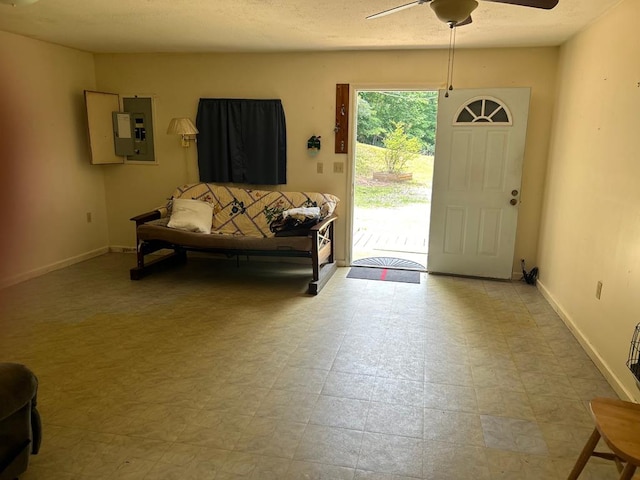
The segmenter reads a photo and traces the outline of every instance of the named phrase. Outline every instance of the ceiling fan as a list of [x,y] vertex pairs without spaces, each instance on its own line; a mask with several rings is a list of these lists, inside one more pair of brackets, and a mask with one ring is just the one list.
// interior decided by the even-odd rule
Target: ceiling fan
[[[429,3],[438,18],[451,27],[463,26],[472,23],[471,14],[479,4],[476,0],[417,0],[412,2],[379,12],[375,14],[366,17],[367,20],[374,19],[426,3]],[[542,9],[552,9],[558,4],[558,0],[483,0],[498,3],[502,3]]]

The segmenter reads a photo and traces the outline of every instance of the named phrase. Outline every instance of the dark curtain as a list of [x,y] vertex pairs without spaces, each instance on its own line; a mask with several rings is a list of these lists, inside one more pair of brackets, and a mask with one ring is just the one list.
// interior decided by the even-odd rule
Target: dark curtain
[[199,131],[197,146],[200,180],[204,182],[227,182],[266,185],[286,184],[286,128],[284,111],[280,100],[227,99],[203,98],[199,102],[196,126]]

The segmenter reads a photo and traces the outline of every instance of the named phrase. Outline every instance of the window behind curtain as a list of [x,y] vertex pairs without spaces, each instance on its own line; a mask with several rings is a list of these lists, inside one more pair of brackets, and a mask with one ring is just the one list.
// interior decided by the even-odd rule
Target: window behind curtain
[[284,110],[280,99],[267,100],[207,98],[201,98],[199,104],[196,125],[199,131],[197,147],[200,180],[206,182],[227,182],[266,185],[286,184],[286,126]]

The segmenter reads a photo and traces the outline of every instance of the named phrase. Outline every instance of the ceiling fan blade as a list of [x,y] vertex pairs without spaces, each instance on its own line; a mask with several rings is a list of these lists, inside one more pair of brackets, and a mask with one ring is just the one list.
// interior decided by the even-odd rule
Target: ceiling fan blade
[[490,2],[516,5],[544,9],[552,9],[558,4],[558,0],[484,0]]
[[472,23],[472,19],[470,15],[468,18],[461,22],[456,24],[455,26],[458,27],[470,24]]
[[411,8],[420,4],[424,3],[430,0],[417,0],[412,2],[383,11],[377,13],[366,17],[367,20],[379,18],[405,9]]

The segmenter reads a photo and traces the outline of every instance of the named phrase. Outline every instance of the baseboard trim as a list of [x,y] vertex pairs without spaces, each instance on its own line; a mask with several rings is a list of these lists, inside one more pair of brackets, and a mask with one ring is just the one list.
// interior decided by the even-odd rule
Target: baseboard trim
[[559,316],[603,375],[612,387],[621,398],[631,401],[637,402],[639,401],[631,391],[627,389],[617,376],[613,373],[608,364],[600,355],[578,327],[570,316],[556,299],[542,281],[538,280],[536,284],[538,289],[554,310]]
[[109,252],[112,253],[136,253],[137,251],[136,247],[134,246],[110,246],[109,248]]
[[105,246],[70,258],[66,259],[35,269],[4,279],[0,279],[0,289],[2,289],[43,275],[47,273],[67,267],[110,252],[110,248]]

